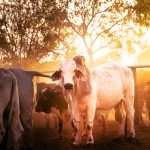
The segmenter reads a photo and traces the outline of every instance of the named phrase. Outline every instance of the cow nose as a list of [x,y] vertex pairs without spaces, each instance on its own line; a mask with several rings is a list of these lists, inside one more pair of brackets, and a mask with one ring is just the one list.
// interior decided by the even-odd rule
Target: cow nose
[[65,89],[72,89],[73,88],[73,84],[69,83],[68,83],[64,85]]

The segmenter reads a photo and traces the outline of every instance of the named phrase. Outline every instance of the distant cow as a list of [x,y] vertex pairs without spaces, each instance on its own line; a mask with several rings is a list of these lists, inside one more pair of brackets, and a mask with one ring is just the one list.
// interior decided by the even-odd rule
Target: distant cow
[[143,125],[144,123],[143,116],[142,116],[145,100],[145,96],[144,89],[145,85],[143,84],[139,84],[137,85],[136,86],[136,102],[135,113],[136,111],[135,116],[135,124],[138,125]]
[[[142,113],[143,114],[144,105],[146,106],[148,113],[148,118],[150,118],[150,82],[148,81],[145,83],[143,83],[136,86],[136,90],[137,96],[136,94],[137,100],[137,113],[135,115],[135,121],[136,125],[144,125],[144,121],[143,117]],[[150,125],[150,120],[149,122],[149,127]]]
[[147,82],[144,89],[145,97],[145,101],[148,113],[149,121],[149,128],[150,126],[150,81],[148,82]]
[[34,88],[33,82],[32,80],[33,76],[49,77],[49,76],[39,72],[35,71],[26,71],[22,69],[18,68],[10,68],[9,70],[14,74],[17,80],[18,84],[19,95],[20,107],[20,117],[22,125],[24,129],[23,140],[23,147],[26,148],[31,148],[32,146],[32,133],[31,135],[32,127],[32,110],[33,106]]
[[[81,141],[80,123],[82,117],[86,117],[87,121],[86,120],[87,128],[87,144],[93,144],[94,142],[93,136],[92,134],[93,122],[95,114],[95,110],[100,111],[100,114],[104,114],[104,115],[109,113],[114,106],[118,107],[118,110],[121,110],[121,105],[118,104],[123,100],[125,104],[126,109],[127,123],[127,136],[133,138],[135,137],[134,122],[134,84],[132,71],[128,68],[115,63],[109,63],[98,67],[90,71],[85,65],[82,60],[82,56],[78,56],[73,59],[68,59],[61,62],[59,70],[53,73],[51,77],[53,81],[59,80],[60,84],[63,89],[64,95],[68,103],[68,107],[71,114],[74,131],[75,138],[73,144],[78,145]],[[125,116],[121,111],[117,111],[121,113],[116,120],[119,122],[118,136],[121,136],[125,134]]]
[[20,146],[20,141],[22,136],[23,130],[23,128],[20,121],[20,114],[19,103],[18,88],[16,79],[14,75],[9,70],[0,68],[0,148],[1,150],[5,150],[8,148],[12,150],[19,150]]
[[[51,113],[56,113],[57,117],[58,117],[59,125],[59,129],[58,133],[59,133],[61,138],[62,134],[62,127],[63,125],[62,114],[66,109],[67,111],[68,106],[66,101],[63,95],[62,88],[58,85],[51,84],[50,83],[49,88],[44,88],[44,89],[40,91],[39,95],[39,99],[37,99],[37,103],[35,107],[35,111],[38,112],[43,112],[48,113],[53,112]],[[60,111],[57,111],[58,110]]]

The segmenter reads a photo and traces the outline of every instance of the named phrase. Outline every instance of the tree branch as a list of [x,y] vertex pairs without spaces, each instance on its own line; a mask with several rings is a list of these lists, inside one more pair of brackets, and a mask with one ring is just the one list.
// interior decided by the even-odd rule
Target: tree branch
[[97,35],[92,42],[92,45],[94,45],[94,44],[98,38],[100,36],[104,33],[110,30],[117,24],[123,20],[127,17],[127,15],[125,16],[121,19],[116,21],[115,23],[106,29],[99,33]]

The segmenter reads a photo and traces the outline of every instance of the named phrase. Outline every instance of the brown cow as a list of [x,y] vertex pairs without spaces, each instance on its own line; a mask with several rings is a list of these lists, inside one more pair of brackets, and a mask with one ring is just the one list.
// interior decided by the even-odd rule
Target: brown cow
[[[59,128],[58,132],[60,136],[61,139],[62,135],[62,128],[63,126],[62,113],[67,110],[68,106],[66,101],[63,95],[62,88],[58,85],[55,84],[55,87],[54,84],[49,84],[49,88],[45,88],[39,92],[39,98],[38,98],[36,103],[35,110],[37,112],[44,112],[48,114],[51,113],[51,112],[56,114],[58,118]],[[48,122],[49,124],[49,119]]]

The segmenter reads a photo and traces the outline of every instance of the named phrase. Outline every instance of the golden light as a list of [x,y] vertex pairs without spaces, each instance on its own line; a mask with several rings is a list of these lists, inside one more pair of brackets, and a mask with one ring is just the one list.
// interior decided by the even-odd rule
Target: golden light
[[98,51],[97,50],[94,54],[93,52],[93,60],[96,60],[100,58],[101,57],[105,57],[110,51],[111,50],[107,47],[102,49]]
[[137,61],[136,63],[136,57],[133,55],[131,55],[127,53],[123,53],[122,56],[122,57],[121,61],[120,61],[123,65],[128,66],[136,65]]
[[[131,32],[128,38],[127,36],[121,41],[122,45],[122,48],[115,50],[117,51],[121,54],[120,61],[122,64],[129,66],[134,65],[139,65],[143,63],[137,61],[138,56],[142,54],[143,52],[148,50],[150,46],[150,29],[136,25],[132,22],[131,21],[131,25],[135,30],[135,31],[139,32],[140,29],[142,33],[142,35],[134,34],[135,33]],[[106,41],[96,41],[99,43],[95,43],[92,48],[92,55],[93,61],[95,61],[102,58],[103,59],[105,59],[106,56],[106,62],[110,61],[114,61],[114,55],[111,57],[110,53],[112,52],[112,48],[111,47],[101,48],[97,46],[100,45],[106,45],[107,39],[104,40]],[[89,56],[83,43],[82,39],[80,37],[76,39],[77,53],[77,54],[84,55],[84,56],[89,63]],[[131,45],[133,49],[133,51],[129,51],[128,47],[126,44],[127,39],[131,40]],[[90,39],[86,38],[87,43],[90,45]],[[107,58],[108,54],[110,56],[109,59]],[[124,34],[125,32],[121,33]],[[98,63],[97,65],[99,65]]]
[[81,37],[78,36],[75,41],[75,44],[77,48],[76,55],[83,55],[85,58],[88,63],[89,61],[89,56],[87,52],[84,44],[81,38]]
[[[112,34],[114,32],[121,42],[122,46],[122,48],[118,49],[117,47],[114,51],[117,51],[121,54],[119,63],[120,62],[125,65],[136,65],[140,62],[137,62],[137,56],[141,54],[143,50],[142,51],[142,47],[145,43],[150,45],[150,29],[145,28],[138,25],[132,22],[132,21],[133,20],[129,21],[127,25],[126,25],[119,23],[112,28],[111,30]],[[92,61],[96,61],[99,59],[106,59],[106,61],[114,61],[115,59],[115,53],[113,53],[113,48],[108,44],[110,42],[109,41],[106,37],[106,39],[100,37],[99,39],[95,41],[95,43],[91,45],[91,39],[94,39],[97,34],[102,32],[103,28],[96,28],[100,26],[99,25],[98,16],[96,16],[94,21],[96,21],[88,28],[87,32],[89,32],[85,35],[87,35],[85,39],[88,47],[92,47],[91,51],[92,55]],[[77,36],[74,43],[76,47],[76,55],[83,55],[88,63],[89,63],[90,59],[89,54],[85,45],[81,37]],[[78,24],[76,25],[80,25],[82,24],[82,20],[80,14],[78,17],[74,16],[72,20],[74,22]],[[75,8],[74,3],[70,3],[70,5],[68,11],[69,15],[70,13],[71,15]],[[127,43],[128,39],[131,43],[131,47],[133,48],[133,52],[131,52],[128,48]],[[128,0],[127,2],[133,5],[135,5],[134,4],[133,0]],[[107,29],[108,28],[110,27],[109,23],[106,23],[105,25]],[[106,20],[104,18],[103,22],[108,22],[107,17]],[[50,61],[50,57],[46,58],[45,57],[45,62],[48,58]],[[127,12],[124,12],[123,16],[125,16]],[[143,34],[139,35],[140,31],[140,29],[142,33]],[[110,13],[110,17],[111,16],[115,15]],[[108,45],[107,47],[103,48],[103,47],[107,45]],[[118,18],[121,15],[119,14]],[[132,28],[133,29],[135,30],[133,32]],[[109,54],[109,58],[107,57]],[[134,33],[139,33],[137,34]]]

